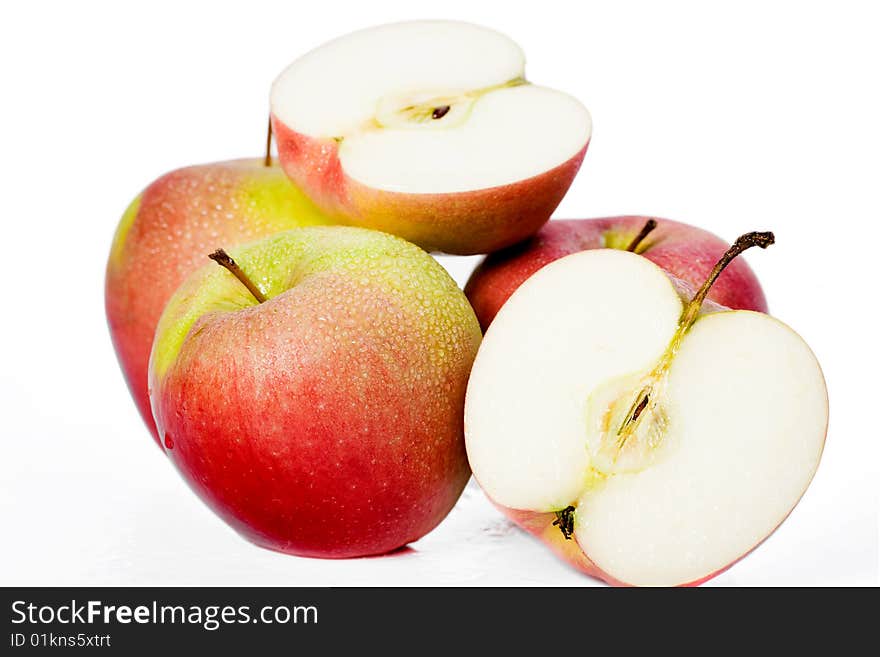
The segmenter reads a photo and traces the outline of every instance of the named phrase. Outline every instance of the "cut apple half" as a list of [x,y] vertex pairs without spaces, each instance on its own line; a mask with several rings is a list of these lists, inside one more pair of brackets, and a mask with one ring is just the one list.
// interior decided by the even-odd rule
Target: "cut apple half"
[[[707,311],[701,307],[712,278],[690,303],[663,271],[645,258],[619,250],[595,250],[569,255],[540,269],[511,296],[489,328],[475,361],[467,392],[465,416],[467,450],[473,473],[489,497],[582,568],[611,582],[638,585],[676,585],[700,582],[731,565],[773,532],[800,499],[818,466],[827,427],[827,394],[820,366],[805,342],[790,328],[768,315],[750,311]],[[578,554],[559,541],[575,540]]]
[[[282,166],[322,206],[351,223],[394,232],[425,247],[456,252],[482,252],[518,241],[532,234],[549,218],[577,171],[591,134],[591,117],[583,105],[567,94],[531,84],[525,79],[524,56],[518,45],[502,34],[480,26],[452,21],[418,21],[386,25],[356,32],[327,43],[296,60],[276,79],[271,92],[273,123]],[[518,198],[522,217],[513,216]]]

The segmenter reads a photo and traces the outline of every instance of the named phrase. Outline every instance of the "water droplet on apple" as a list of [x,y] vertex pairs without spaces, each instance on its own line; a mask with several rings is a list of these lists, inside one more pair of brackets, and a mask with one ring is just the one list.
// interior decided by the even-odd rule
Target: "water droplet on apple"
[[169,450],[173,449],[174,445],[173,439],[171,435],[167,432],[164,437],[164,444],[165,448]]

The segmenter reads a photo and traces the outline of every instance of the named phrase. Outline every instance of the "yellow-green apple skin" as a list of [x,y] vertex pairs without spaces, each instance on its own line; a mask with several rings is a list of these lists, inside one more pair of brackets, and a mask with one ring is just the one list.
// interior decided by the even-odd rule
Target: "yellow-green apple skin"
[[169,298],[185,277],[207,261],[207,254],[218,248],[242,243],[294,227],[330,222],[289,180],[278,166],[265,166],[263,159],[242,159],[187,167],[167,173],[150,184],[131,203],[120,221],[113,240],[106,269],[105,288],[105,305],[110,334],[127,384],[142,417],[153,435],[157,437],[148,399],[147,366],[157,322]]
[[171,298],[157,328],[150,364],[151,404],[165,451],[190,486],[221,518],[253,543],[282,552],[311,557],[342,558],[384,553],[414,541],[435,527],[455,504],[469,476],[463,436],[464,396],[470,369],[482,337],[478,323],[466,298],[443,268],[423,250],[395,236],[361,228],[334,226],[290,230],[228,252],[268,299],[260,304],[229,271],[211,263],[195,272]]

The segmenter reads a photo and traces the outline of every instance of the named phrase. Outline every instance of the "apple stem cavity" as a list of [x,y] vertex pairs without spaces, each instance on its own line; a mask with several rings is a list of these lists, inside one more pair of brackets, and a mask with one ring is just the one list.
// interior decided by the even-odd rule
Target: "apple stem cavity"
[[262,292],[251,280],[238,265],[231,256],[226,253],[224,249],[220,248],[213,252],[208,257],[232,273],[249,291],[260,304],[264,302],[268,299]]
[[555,512],[556,519],[553,521],[552,525],[558,527],[566,540],[571,540],[574,530],[574,520],[575,508],[572,504],[563,509]]
[[271,147],[273,134],[272,125],[271,114],[268,121],[268,127],[266,141],[264,163],[264,167],[271,167],[273,162],[271,152]]
[[642,242],[657,226],[657,221],[653,219],[648,219],[640,231],[631,242],[626,250],[635,253]]

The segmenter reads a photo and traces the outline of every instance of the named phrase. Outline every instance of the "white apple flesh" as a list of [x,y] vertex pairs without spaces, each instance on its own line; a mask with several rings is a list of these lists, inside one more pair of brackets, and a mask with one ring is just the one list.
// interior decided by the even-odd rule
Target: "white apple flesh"
[[583,570],[614,583],[638,585],[675,585],[699,583],[731,565],[763,540],[784,520],[806,489],[819,463],[827,426],[827,395],[822,372],[811,350],[793,330],[767,314],[712,307],[688,304],[673,281],[652,262],[624,251],[594,250],[567,256],[540,269],[515,292],[491,324],[476,358],[466,396],[465,426],[468,457],[476,479],[493,502]]
[[294,181],[299,181],[317,204],[340,221],[395,233],[426,248],[458,253],[487,252],[519,241],[533,234],[546,221],[566,191],[579,166],[591,134],[590,115],[580,102],[561,92],[528,83],[525,78],[525,58],[519,46],[503,34],[475,25],[449,21],[418,21],[386,25],[356,32],[325,44],[295,61],[274,82],[271,94],[272,116],[281,164]]

